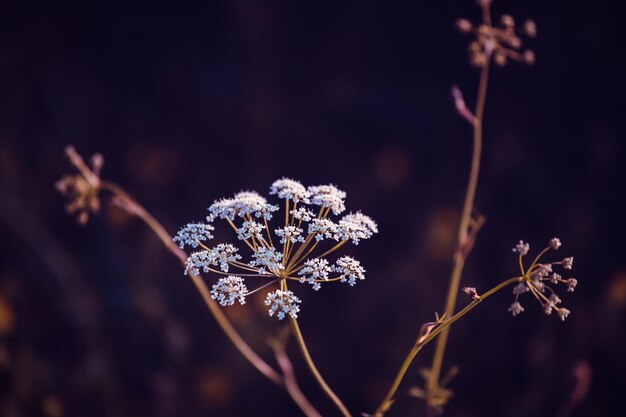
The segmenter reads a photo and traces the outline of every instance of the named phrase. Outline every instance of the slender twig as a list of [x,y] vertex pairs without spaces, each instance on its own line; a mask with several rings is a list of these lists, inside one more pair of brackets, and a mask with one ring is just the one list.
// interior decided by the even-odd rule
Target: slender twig
[[[199,293],[220,327],[229,339],[246,359],[258,370],[270,380],[280,386],[284,386],[284,381],[282,376],[261,358],[257,354],[245,341],[239,334],[219,307],[215,301],[211,298],[209,290],[200,276],[196,276],[189,274]],[[158,221],[142,206],[120,187],[118,185],[108,181],[101,181],[100,186],[101,189],[111,192],[114,196],[118,205],[143,220],[146,224],[158,237],[170,252],[177,257],[182,264],[186,265],[187,254],[174,243],[170,235]]]
[[309,368],[313,376],[323,390],[345,417],[351,417],[351,414],[343,403],[326,382],[318,370],[309,352],[296,319],[292,318],[291,320],[291,326],[296,337],[297,342],[303,357]]
[[524,277],[514,277],[502,282],[485,293],[475,298],[471,303],[448,319],[441,321],[438,326],[424,336],[418,337],[417,341],[405,359],[385,397],[373,415],[375,417],[382,417],[389,409],[393,403],[395,394],[406,373],[419,351],[434,338],[448,330],[452,324],[465,315],[483,301],[490,296],[507,286],[518,282]]
[[[482,145],[482,128],[489,76],[490,60],[490,53],[488,50],[485,64],[481,69],[478,92],[473,121],[473,149],[470,173],[457,238],[457,246],[446,302],[445,313],[448,317],[454,312],[460,285],[460,280],[467,256],[469,252],[468,243],[468,234],[479,175]],[[428,377],[427,385],[428,399],[434,395],[438,387],[449,331],[447,327],[438,339],[432,364]],[[485,1],[482,6],[483,19],[489,26],[490,19],[488,6]]]
[[271,345],[275,354],[276,360],[282,371],[284,378],[285,388],[299,407],[307,417],[322,417],[306,397],[299,387],[292,364],[287,355],[283,346],[280,342],[277,341]]

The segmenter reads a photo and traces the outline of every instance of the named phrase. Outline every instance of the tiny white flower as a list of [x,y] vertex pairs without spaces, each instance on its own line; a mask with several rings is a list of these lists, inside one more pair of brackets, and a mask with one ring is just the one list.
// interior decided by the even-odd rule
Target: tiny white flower
[[574,278],[568,278],[570,279],[566,280],[567,288],[567,292],[573,292],[577,285],[577,280]]
[[333,271],[326,259],[320,259],[316,258],[305,261],[304,266],[297,274],[301,276],[300,283],[308,283],[312,285],[314,290],[318,290],[322,287],[317,280],[328,280],[329,278],[328,274]]
[[355,213],[351,213],[343,217],[338,224],[338,231],[337,235],[340,240],[352,240],[353,244],[357,245],[361,239],[369,239],[373,234],[378,233],[377,224],[369,217],[359,212]]
[[307,222],[311,221],[315,216],[313,212],[310,210],[304,207],[299,207],[298,209],[289,211],[291,212],[289,213],[294,216],[295,219]]
[[300,310],[299,305],[302,301],[297,297],[296,297],[292,291],[275,290],[275,291],[268,293],[264,303],[266,306],[270,306],[268,312],[270,316],[276,315],[279,320],[283,320],[286,314],[295,319]]
[[557,305],[561,303],[561,299],[557,296],[559,295],[553,293],[549,298],[550,302],[551,302],[555,305]]
[[275,181],[270,188],[270,195],[277,195],[281,199],[288,199],[298,203],[298,202],[309,203],[310,193],[300,182],[287,178],[283,178]]
[[520,283],[514,287],[513,290],[513,294],[516,295],[520,295],[526,292],[530,291],[526,284],[522,283]]
[[346,193],[338,189],[333,185],[326,185],[312,186],[308,187],[311,197],[311,204],[321,206],[325,208],[330,208],[335,215],[342,213],[345,209],[345,205],[344,201],[346,197]]
[[555,237],[550,240],[549,244],[552,249],[556,250],[560,248],[562,244],[561,243],[560,239]]
[[524,243],[521,239],[513,249],[513,252],[518,252],[521,256],[525,256],[528,252],[530,248],[530,247],[528,243]]
[[512,303],[508,310],[514,316],[516,316],[522,313],[524,310],[523,306],[518,302],[516,301]]
[[201,270],[206,273],[209,272],[209,267],[214,263],[214,259],[210,251],[203,250],[201,251],[194,252],[186,259],[186,267],[184,273],[185,275],[190,273],[195,276],[199,275]]
[[328,219],[321,219],[315,218],[309,223],[308,230],[308,234],[315,234],[315,238],[318,242],[324,239],[331,239],[338,240],[338,225],[332,221]]
[[218,218],[221,219],[227,219],[234,220],[236,213],[235,200],[227,198],[222,198],[224,199],[217,200],[208,208],[209,214],[207,220],[211,222]]
[[210,292],[212,299],[217,300],[220,305],[225,306],[232,306],[237,300],[241,305],[245,304],[245,297],[248,292],[248,290],[241,277],[233,276],[229,276],[224,278],[220,278],[217,283],[212,286],[212,290]]
[[574,257],[567,257],[563,259],[562,264],[563,268],[567,270],[571,270],[573,266]]
[[193,248],[197,248],[199,241],[205,241],[213,238],[211,231],[215,230],[212,225],[200,222],[196,223],[189,223],[178,231],[176,236],[172,239],[177,243],[182,250],[185,245],[191,246]]
[[256,252],[252,255],[254,259],[250,263],[251,266],[256,266],[265,267],[270,271],[282,269],[282,253],[276,251],[276,249],[272,247],[271,248],[259,247]]
[[559,317],[562,321],[566,321],[565,320],[570,314],[570,310],[569,310],[565,308],[559,308],[556,310]]
[[302,235],[303,230],[294,226],[287,226],[283,228],[279,228],[275,230],[275,234],[281,238],[279,243],[284,243],[289,240],[291,243],[304,242],[304,239]]
[[261,234],[265,226],[258,223],[254,221],[245,221],[240,228],[237,229],[237,235],[239,240],[248,239],[253,236],[258,239],[262,238]]
[[365,270],[360,264],[360,262],[353,258],[348,256],[343,256],[336,261],[335,265],[332,266],[333,271],[339,273],[341,282],[348,282],[349,286],[354,286],[357,280],[361,280],[365,279],[364,272],[365,274]]
[[237,261],[241,259],[240,255],[236,253],[239,250],[231,244],[220,244],[211,250],[211,254],[214,258],[213,266],[219,264],[220,269],[224,272],[228,272],[229,268],[229,262],[233,262]]

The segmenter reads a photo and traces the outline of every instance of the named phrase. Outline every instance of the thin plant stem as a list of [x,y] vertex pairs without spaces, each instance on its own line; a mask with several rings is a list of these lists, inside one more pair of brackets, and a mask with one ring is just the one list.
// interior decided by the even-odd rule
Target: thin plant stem
[[423,347],[439,335],[444,333],[449,329],[452,324],[461,318],[483,301],[492,295],[509,285],[519,282],[524,277],[514,277],[502,282],[483,294],[477,297],[469,304],[457,313],[445,320],[437,327],[428,334],[417,339],[417,340],[401,366],[391,386],[382,402],[380,404],[373,416],[376,417],[382,417],[389,409],[393,403],[395,395],[406,373],[416,356]]
[[[200,276],[196,276],[189,274],[196,288],[220,327],[229,339],[246,359],[260,372],[273,382],[280,386],[284,386],[284,382],[283,377],[261,358],[256,353],[245,341],[239,334],[222,311],[216,302],[211,298],[210,293],[205,283]],[[186,253],[176,245],[162,225],[144,208],[119,186],[109,181],[101,181],[100,188],[110,192],[119,200],[120,206],[141,219],[157,236],[169,251],[178,258],[181,264],[185,265],[187,257]]]
[[[486,64],[481,69],[477,100],[474,114],[473,133],[473,151],[470,172],[457,239],[457,247],[446,301],[445,314],[449,317],[454,311],[459,290],[461,277],[469,249],[468,245],[468,231],[471,220],[471,214],[474,203],[479,176],[482,145],[482,129],[490,66],[488,55]],[[435,352],[427,383],[427,391],[431,396],[438,387],[449,331],[447,326],[437,341]],[[483,14],[489,16],[488,10],[483,7]]]
[[285,351],[285,348],[278,342],[274,342],[273,347],[277,363],[280,367],[284,376],[285,387],[293,399],[307,417],[322,417],[320,413],[313,406],[301,390],[297,382],[294,369]]
[[347,408],[340,399],[333,391],[326,382],[318,370],[309,352],[296,319],[292,318],[290,319],[292,329],[296,337],[297,342],[303,357],[309,368],[313,376],[322,389],[337,407],[344,417],[351,417],[351,415]]

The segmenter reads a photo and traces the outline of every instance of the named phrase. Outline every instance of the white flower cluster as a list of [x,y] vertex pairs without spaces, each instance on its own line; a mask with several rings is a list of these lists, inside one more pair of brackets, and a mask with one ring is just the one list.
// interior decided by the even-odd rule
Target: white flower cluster
[[283,228],[279,228],[275,230],[275,234],[281,238],[279,242],[284,244],[288,241],[292,242],[290,243],[304,242],[304,238],[302,235],[303,230],[294,226],[286,226]]
[[333,184],[327,185],[314,186],[307,188],[311,196],[311,204],[320,206],[326,208],[330,208],[335,215],[337,215],[345,211],[345,206],[344,201],[346,197],[346,193],[338,189]]
[[320,259],[316,258],[305,261],[304,266],[297,274],[301,276],[300,281],[302,283],[307,283],[311,284],[314,290],[317,291],[321,288],[320,280],[328,281],[330,272],[332,272],[332,268],[329,266],[329,262],[325,259]]
[[224,278],[220,278],[216,284],[214,284],[210,293],[212,299],[217,300],[220,305],[225,306],[232,306],[237,300],[241,305],[245,304],[245,297],[248,292],[248,290],[242,278],[235,276],[229,276]]
[[264,303],[266,306],[270,306],[269,315],[272,316],[276,313],[277,319],[282,320],[286,314],[295,319],[300,310],[299,305],[302,301],[297,297],[296,297],[292,291],[275,290],[275,291],[268,293]]
[[255,192],[247,191],[238,192],[233,198],[225,198],[214,202],[208,209],[210,215],[206,218],[210,223],[216,219],[227,219],[231,221],[235,220],[235,217],[241,217],[252,216],[258,218],[262,218],[268,221],[272,219],[272,213],[278,210],[278,206],[267,203],[266,199]]
[[356,284],[357,280],[361,280],[365,279],[364,272],[365,274],[365,270],[360,264],[360,262],[353,258],[348,256],[345,256],[338,259],[333,267],[333,271],[340,273],[340,282],[348,282],[349,286],[354,286]]
[[237,235],[239,240],[243,240],[251,238],[253,235],[257,240],[262,238],[261,234],[265,227],[259,223],[252,221],[244,221],[241,227],[237,229]]
[[562,261],[547,263],[543,263],[539,262],[542,255],[549,250],[556,250],[560,248],[561,242],[558,238],[554,238],[549,241],[549,245],[543,250],[535,261],[524,271],[522,263],[522,258],[527,255],[530,250],[530,244],[520,241],[512,251],[519,253],[520,259],[520,268],[522,275],[519,283],[513,288],[513,292],[515,299],[508,310],[515,317],[523,312],[524,308],[518,300],[521,294],[531,293],[540,303],[546,315],[550,315],[554,311],[561,320],[565,320],[570,315],[570,310],[560,306],[561,300],[549,284],[555,285],[562,284],[566,286],[568,292],[573,292],[577,284],[577,280],[574,278],[563,279],[562,276],[553,270],[553,266],[560,266],[566,270],[571,270],[573,263],[573,257],[566,257]]
[[270,195],[277,195],[281,199],[287,199],[297,203],[301,202],[309,204],[310,202],[311,193],[299,182],[288,178],[282,178],[273,183],[270,188]]
[[[331,219],[331,215],[339,215],[345,211],[345,193],[332,184],[306,187],[296,180],[282,177],[270,186],[269,194],[285,201],[284,224],[269,230],[269,221],[282,221],[283,216],[274,216],[281,206],[268,203],[264,197],[253,191],[243,191],[230,198],[216,200],[208,209],[207,223],[189,223],[178,232],[173,241],[181,247],[202,248],[188,256],[185,272],[194,276],[203,273],[212,273],[223,276],[211,287],[211,297],[223,306],[231,306],[237,301],[243,305],[246,297],[260,289],[273,284],[280,287],[268,293],[265,302],[269,309],[269,315],[282,319],[286,316],[296,318],[299,310],[300,299],[287,287],[290,282],[309,284],[316,291],[320,289],[322,283],[342,282],[352,286],[365,278],[365,270],[357,260],[348,256],[339,257],[333,265],[326,257],[350,241],[356,245],[378,233],[377,224],[369,217],[359,212],[350,213],[337,220]],[[220,219],[226,221],[236,234],[238,240],[251,250],[250,258],[245,262],[238,248],[229,243],[221,243],[211,249],[204,244],[213,237],[214,222]],[[267,281],[254,290],[249,291],[243,277],[249,280]],[[274,243],[272,236],[279,237]]]
[[211,233],[215,228],[211,225],[200,222],[198,223],[189,223],[178,231],[177,235],[172,239],[178,244],[181,249],[186,245],[196,248],[200,241],[212,240],[213,236]]
[[219,266],[220,270],[228,273],[230,264],[241,259],[240,255],[236,253],[239,250],[231,244],[220,244],[209,250],[204,250],[192,253],[188,258],[185,274],[191,273],[193,275],[199,275],[200,268],[206,273],[211,271],[211,266]]

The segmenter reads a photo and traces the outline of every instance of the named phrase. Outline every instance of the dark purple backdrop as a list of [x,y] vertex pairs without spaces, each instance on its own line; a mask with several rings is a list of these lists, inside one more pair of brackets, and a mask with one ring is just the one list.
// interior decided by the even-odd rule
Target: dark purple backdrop
[[[443,307],[456,224],[466,182],[470,152],[470,129],[454,112],[449,95],[450,84],[459,84],[469,101],[474,99],[478,73],[466,64],[466,39],[452,29],[456,17],[479,18],[473,1],[256,2],[246,0],[163,5],[152,2],[40,2],[12,0],[0,5],[0,408],[5,416],[291,416],[299,413],[285,393],[270,384],[238,355],[217,327],[177,263],[142,225],[111,207],[81,228],[66,213],[52,183],[70,169],[61,152],[71,142],[86,156],[99,150],[106,158],[103,176],[123,185],[172,231],[189,220],[202,219],[211,201],[246,188],[266,192],[271,181],[286,174],[309,184],[333,182],[348,192],[347,209],[361,209],[379,221],[380,235],[348,251],[364,263],[368,278],[354,288],[332,287],[315,294],[303,287],[301,324],[320,369],[354,413],[374,410],[422,324]],[[543,315],[538,304],[527,301],[526,313],[514,319],[506,311],[512,297],[505,292],[482,305],[452,331],[446,367],[457,364],[462,370],[451,386],[457,393],[446,415],[551,416],[559,414],[573,387],[572,368],[577,361],[590,364],[593,374],[591,392],[573,415],[615,415],[623,408],[626,271],[624,256],[624,101],[623,16],[616,1],[499,1],[494,4],[494,15],[508,12],[520,19],[535,18],[540,37],[525,44],[536,52],[537,64],[531,68],[516,63],[493,71],[486,110],[485,149],[476,207],[488,218],[466,267],[463,282],[484,290],[516,272],[516,260],[509,250],[518,239],[528,240],[536,250],[555,234],[565,243],[561,251],[574,256],[579,290],[563,299],[573,314],[565,323]],[[277,326],[253,303],[230,312],[238,328],[271,360],[265,339]],[[404,395],[409,386],[421,382],[417,369],[428,364],[433,351],[428,348],[410,373],[390,416],[422,415],[423,404]],[[335,413],[290,346],[301,384],[325,416]]]

